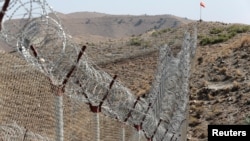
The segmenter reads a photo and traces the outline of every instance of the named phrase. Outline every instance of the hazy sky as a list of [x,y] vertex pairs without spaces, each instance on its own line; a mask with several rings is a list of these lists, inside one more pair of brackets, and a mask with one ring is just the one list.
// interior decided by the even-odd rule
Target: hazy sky
[[[196,20],[200,18],[200,0],[46,0],[52,6],[55,11],[58,11],[63,13],[67,13],[83,11],[94,12],[98,12],[110,14],[120,14],[139,15],[146,14],[150,15],[165,14],[170,14],[181,17],[185,17]],[[250,0],[202,0],[206,4],[206,8],[202,8],[202,19],[205,21],[219,21],[229,23],[243,23],[250,24]]]

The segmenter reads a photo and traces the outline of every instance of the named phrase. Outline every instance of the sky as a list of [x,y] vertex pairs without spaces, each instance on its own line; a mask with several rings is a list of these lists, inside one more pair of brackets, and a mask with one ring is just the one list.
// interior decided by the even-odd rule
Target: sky
[[250,24],[250,0],[203,0],[206,6],[205,8],[200,8],[200,0],[46,0],[53,8],[56,11],[64,13],[80,12],[84,11],[93,12],[97,12],[109,14],[122,15],[143,15],[145,14],[150,15],[169,14],[190,19],[196,20],[200,20],[200,9],[201,11],[201,16],[204,21],[216,21],[228,23],[239,23]]

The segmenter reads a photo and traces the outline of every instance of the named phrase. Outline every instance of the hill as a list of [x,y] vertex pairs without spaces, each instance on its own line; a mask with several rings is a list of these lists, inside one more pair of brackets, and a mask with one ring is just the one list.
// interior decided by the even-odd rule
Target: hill
[[[57,12],[57,16],[60,18],[65,29],[77,42],[94,42],[105,41],[113,39],[119,39],[123,38],[125,39],[131,36],[136,36],[144,33],[153,29],[158,30],[166,28],[173,28],[178,27],[184,24],[192,22],[190,20],[170,15],[140,15],[136,16],[132,15],[112,15],[100,13],[92,12],[80,12],[65,14]],[[8,51],[12,51],[13,49],[8,48],[8,46],[0,42],[1,48]],[[21,20],[13,20],[13,22],[17,23]]]
[[153,29],[157,29],[170,28],[177,27],[183,24],[191,22],[192,21],[182,18],[170,15],[140,15],[136,16],[130,15],[112,15],[99,13],[89,12],[76,12],[78,13],[63,14],[59,14],[59,16],[62,20],[63,25],[67,28],[71,35],[75,37],[84,36],[82,37],[89,36],[99,36],[105,38],[116,38],[127,37],[133,35],[137,35],[142,34],[147,31]]

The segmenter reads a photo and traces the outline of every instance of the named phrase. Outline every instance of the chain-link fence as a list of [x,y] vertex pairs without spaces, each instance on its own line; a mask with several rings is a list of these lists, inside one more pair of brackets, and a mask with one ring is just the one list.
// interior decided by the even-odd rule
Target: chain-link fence
[[[196,45],[196,32],[192,38],[187,32],[181,51],[177,57],[173,57],[170,49],[166,46],[160,47],[160,60],[158,66],[158,71],[151,91],[145,98],[137,97],[131,93],[129,89],[116,80],[116,75],[112,77],[97,66],[93,62],[84,52],[86,48],[85,45],[81,48],[74,44],[63,29],[60,21],[45,0],[4,0],[2,9],[2,22],[1,35],[2,39],[11,47],[18,51],[21,55],[13,54],[1,53],[0,60],[0,76],[1,80],[0,87],[0,120],[2,140],[55,140],[60,141],[67,140],[78,141],[76,140],[97,141],[153,141],[183,140],[185,137],[185,124],[187,124],[188,86],[190,61],[195,51]],[[17,23],[16,18],[20,18]]]

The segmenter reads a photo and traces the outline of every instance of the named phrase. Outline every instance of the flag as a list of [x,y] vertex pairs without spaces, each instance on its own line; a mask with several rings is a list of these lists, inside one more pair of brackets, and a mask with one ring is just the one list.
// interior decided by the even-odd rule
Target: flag
[[204,2],[200,2],[200,6],[204,8],[205,8],[205,3]]

